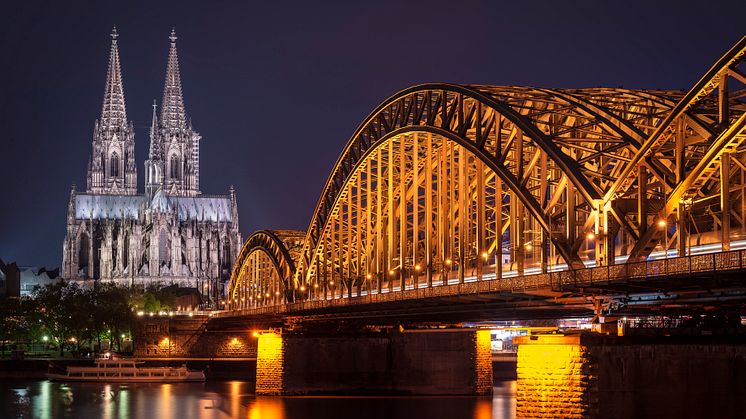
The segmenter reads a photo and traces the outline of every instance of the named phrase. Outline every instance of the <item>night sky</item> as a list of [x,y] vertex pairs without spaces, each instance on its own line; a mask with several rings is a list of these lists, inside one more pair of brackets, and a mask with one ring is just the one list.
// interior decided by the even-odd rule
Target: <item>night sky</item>
[[135,2],[19,1],[2,6],[0,23],[0,258],[20,264],[55,267],[61,265],[67,205],[71,183],[85,190],[86,167],[90,152],[94,120],[100,116],[112,25],[117,25],[128,116],[134,123],[139,186],[142,191],[152,100],[161,101],[171,27],[176,27],[185,104],[194,127],[201,135],[201,190],[208,194],[226,193],[231,184],[237,189],[242,237],[258,229],[306,229],[330,169],[353,131],[366,115],[390,95],[413,84],[439,82],[566,87],[687,88],[746,32],[746,1],[593,1],[452,1],[406,2],[345,1],[335,4],[310,1],[223,2],[219,1]]

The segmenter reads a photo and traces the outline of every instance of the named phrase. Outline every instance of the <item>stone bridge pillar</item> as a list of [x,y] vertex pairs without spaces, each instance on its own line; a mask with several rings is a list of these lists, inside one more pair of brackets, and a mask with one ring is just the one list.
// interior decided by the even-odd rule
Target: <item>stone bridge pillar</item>
[[517,373],[516,416],[522,418],[545,417],[580,418],[588,416],[590,408],[593,389],[593,383],[587,347],[581,345],[580,335],[571,336],[557,335],[539,335],[515,337],[514,342],[519,345],[517,364]]
[[371,393],[477,395],[492,394],[492,369],[489,330],[450,329],[446,330],[421,330],[349,334],[294,334],[262,333],[258,338],[256,393],[266,395],[328,393]]
[[521,336],[513,339],[518,345],[516,416],[520,418],[582,418],[685,417],[743,417],[746,407],[743,397],[746,392],[746,342],[738,336],[725,336],[718,338],[706,336],[606,336],[590,333],[578,334]]

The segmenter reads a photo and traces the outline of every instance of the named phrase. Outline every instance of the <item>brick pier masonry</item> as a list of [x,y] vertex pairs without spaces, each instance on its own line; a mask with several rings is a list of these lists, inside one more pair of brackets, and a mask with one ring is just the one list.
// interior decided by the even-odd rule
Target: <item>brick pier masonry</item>
[[489,330],[466,329],[392,330],[376,332],[363,331],[338,333],[270,331],[248,325],[231,328],[204,317],[172,318],[163,316],[140,319],[135,335],[135,355],[139,358],[256,358],[256,393],[267,395],[311,394],[320,393],[471,395],[491,394],[493,377]]
[[322,392],[341,393],[381,393],[451,395],[491,395],[492,385],[492,361],[490,349],[489,332],[464,329],[439,331],[407,331],[392,333],[376,333],[335,336],[265,333],[259,336],[256,381],[257,394],[273,395],[290,394],[310,394]]
[[514,338],[519,346],[517,368],[517,418],[573,418],[694,417],[746,417],[746,344],[735,339],[659,337],[651,338],[606,336],[594,334],[577,334],[573,335],[541,335]]

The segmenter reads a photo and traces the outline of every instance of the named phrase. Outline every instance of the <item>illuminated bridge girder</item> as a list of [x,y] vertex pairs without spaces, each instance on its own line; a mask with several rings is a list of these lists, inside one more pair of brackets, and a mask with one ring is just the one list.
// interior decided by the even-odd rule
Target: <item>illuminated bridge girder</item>
[[746,199],[744,173],[743,143],[746,138],[745,94],[746,78],[744,74],[746,47],[746,36],[735,45],[707,71],[648,137],[635,157],[606,192],[604,200],[611,215],[625,226],[633,239],[630,244],[629,261],[643,261],[657,247],[664,250],[674,248],[683,256],[692,245],[722,243],[722,250],[729,250],[731,240],[746,237]]
[[722,250],[728,250],[731,240],[746,236],[746,159],[743,152],[746,135],[746,78],[743,67],[746,37],[717,62],[689,92],[600,88],[584,89],[544,89],[527,87],[430,84],[411,87],[387,99],[362,122],[347,144],[328,179],[304,237],[292,240],[293,256],[280,250],[287,242],[262,232],[249,238],[233,271],[230,297],[235,305],[244,283],[259,284],[259,277],[270,276],[280,287],[284,302],[296,298],[317,300],[433,286],[564,269],[579,270],[589,264],[599,266],[646,259],[654,250],[677,249],[680,255],[705,244],[722,242]]
[[245,242],[234,265],[226,297],[228,308],[243,308],[277,304],[292,300],[293,296],[292,277],[295,271],[295,260],[299,248],[305,236],[303,232],[284,230],[275,231],[271,230],[264,230],[253,233]]

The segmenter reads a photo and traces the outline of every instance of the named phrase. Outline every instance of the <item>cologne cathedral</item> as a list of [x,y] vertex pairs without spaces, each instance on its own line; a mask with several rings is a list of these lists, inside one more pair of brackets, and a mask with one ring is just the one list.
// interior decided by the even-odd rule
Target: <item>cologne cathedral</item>
[[199,158],[201,137],[192,127],[185,111],[177,53],[175,32],[171,32],[164,90],[159,114],[154,103],[148,157],[144,164],[145,192],[140,194],[137,189],[137,167],[134,154],[134,126],[127,118],[116,31],[113,30],[101,118],[95,122],[85,192],[79,191],[73,186],[69,198],[66,235],[63,253],[63,275],[66,279],[111,281],[130,286],[142,286],[157,282],[197,288],[213,305],[218,300],[241,245],[235,190],[231,187],[227,195],[203,195],[200,190]]

